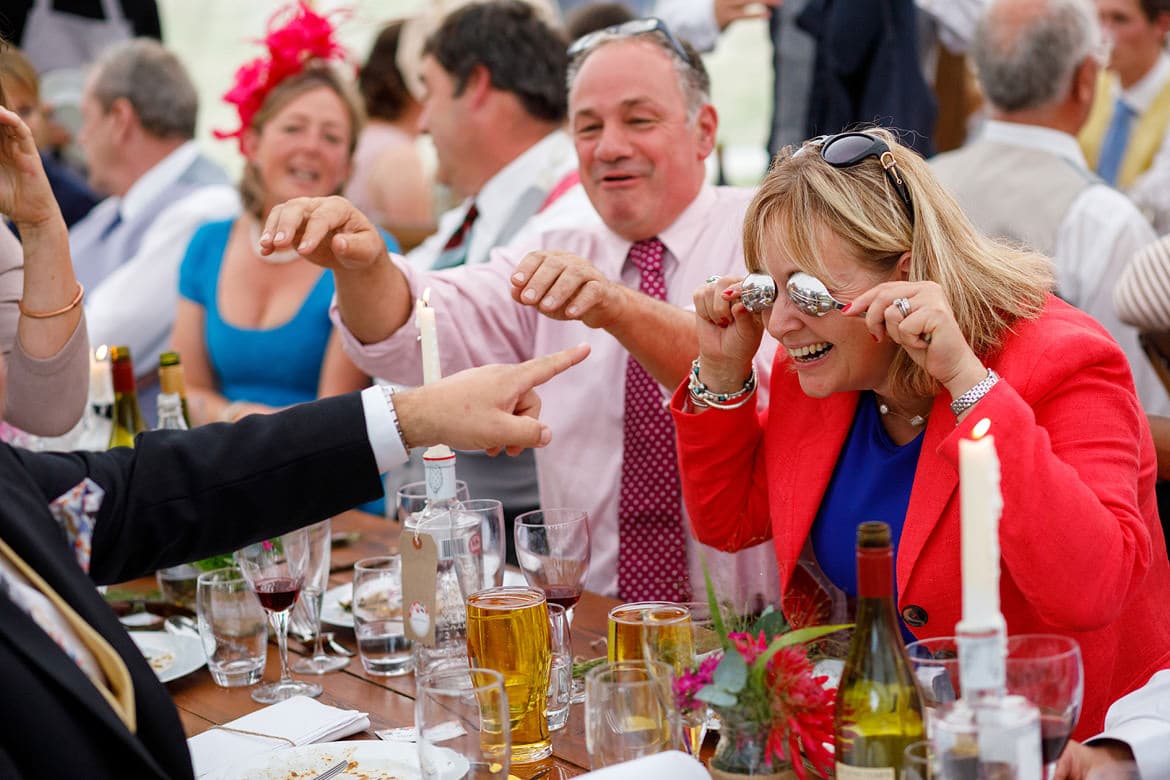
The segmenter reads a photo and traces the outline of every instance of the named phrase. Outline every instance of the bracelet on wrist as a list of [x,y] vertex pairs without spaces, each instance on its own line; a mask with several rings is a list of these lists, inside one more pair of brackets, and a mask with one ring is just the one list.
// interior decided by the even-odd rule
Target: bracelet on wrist
[[387,385],[382,385],[382,391],[389,410],[394,422],[395,429],[405,450],[409,453],[412,448],[403,431],[400,420],[392,399],[398,388]]
[[79,306],[84,298],[84,287],[79,280],[77,283],[77,291],[73,299],[66,305],[60,308],[49,311],[33,311],[26,309],[22,299],[18,299],[18,308],[21,314],[32,319],[46,319],[56,317],[64,314]]
[[688,386],[690,400],[694,406],[701,408],[707,407],[726,410],[736,409],[747,403],[752,397],[757,386],[757,377],[754,365],[742,388],[732,393],[714,393],[699,379],[700,361],[697,357],[692,363],[692,369],[689,377]]
[[977,403],[1002,379],[994,370],[989,368],[986,377],[979,382],[973,387],[952,400],[950,407],[953,414],[957,417]]

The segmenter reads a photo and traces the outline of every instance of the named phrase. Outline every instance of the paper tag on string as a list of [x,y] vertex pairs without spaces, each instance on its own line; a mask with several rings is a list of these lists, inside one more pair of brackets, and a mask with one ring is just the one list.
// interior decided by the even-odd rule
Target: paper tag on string
[[407,530],[402,534],[399,544],[400,555],[402,560],[402,583],[404,618],[404,632],[407,638],[428,647],[434,647],[437,615],[437,596],[438,550],[435,540],[430,534]]

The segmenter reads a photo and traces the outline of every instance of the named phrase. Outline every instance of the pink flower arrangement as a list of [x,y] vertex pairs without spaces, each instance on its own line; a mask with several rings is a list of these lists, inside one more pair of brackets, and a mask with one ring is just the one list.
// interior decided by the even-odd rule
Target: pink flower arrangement
[[[723,648],[704,657],[697,667],[679,676],[675,684],[676,701],[683,712],[691,712],[709,705],[721,718],[721,741],[711,766],[730,773],[770,771],[789,762],[802,780],[807,778],[805,761],[825,778],[831,775],[835,689],[825,689],[826,677],[816,675],[804,644],[847,627],[838,625],[811,627],[790,630],[782,615],[768,607],[747,631],[729,631],[716,603],[708,580],[708,597],[715,630]],[[764,744],[749,737],[757,733]]]
[[[267,49],[267,53],[241,66],[236,72],[234,85],[224,96],[225,101],[236,106],[241,124],[237,130],[230,132],[217,130],[213,132],[218,139],[236,138],[240,140],[272,89],[287,78],[300,72],[310,60],[344,60],[347,55],[345,50],[334,38],[335,27],[328,17],[313,12],[303,0],[298,0],[295,6],[289,6],[275,13],[269,20],[267,37],[260,41]],[[277,27],[279,20],[291,13],[291,17]]]

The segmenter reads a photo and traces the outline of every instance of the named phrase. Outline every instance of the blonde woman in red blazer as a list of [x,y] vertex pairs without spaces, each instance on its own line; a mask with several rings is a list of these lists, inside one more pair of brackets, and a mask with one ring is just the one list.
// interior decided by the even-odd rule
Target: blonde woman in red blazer
[[[953,634],[961,613],[958,443],[982,418],[990,419],[1002,470],[1001,599],[1010,634],[1048,632],[1070,635],[1081,643],[1086,677],[1084,705],[1075,735],[1082,738],[1100,731],[1108,704],[1170,665],[1170,566],[1155,503],[1156,455],[1125,356],[1100,324],[1051,295],[1052,273],[1046,258],[1004,247],[979,235],[933,178],[925,163],[882,130],[820,138],[780,155],[753,202],[745,222],[745,256],[749,270],[771,275],[779,289],[773,306],[756,315],[745,310],[736,279],[720,279],[695,292],[700,348],[696,384],[682,386],[673,398],[685,500],[699,541],[730,551],[773,538],[787,608],[816,601],[807,572],[816,568],[810,535],[862,402],[885,408],[877,419],[893,447],[921,444],[896,557],[898,608],[906,625],[919,639]],[[768,409],[737,403],[750,375],[750,362],[765,329],[786,348],[777,352]],[[816,315],[785,293],[788,280],[809,285],[801,271],[822,281],[833,300]]]

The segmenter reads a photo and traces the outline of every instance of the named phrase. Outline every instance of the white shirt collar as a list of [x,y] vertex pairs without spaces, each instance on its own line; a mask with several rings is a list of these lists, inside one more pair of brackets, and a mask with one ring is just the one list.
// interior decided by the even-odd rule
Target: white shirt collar
[[1170,56],[1163,52],[1158,57],[1153,67],[1140,79],[1128,89],[1122,90],[1121,94],[1127,105],[1140,115],[1149,109],[1160,92],[1170,79]]
[[165,157],[136,181],[121,200],[118,211],[124,220],[132,219],[155,202],[161,192],[172,185],[187,169],[195,160],[198,155],[198,148],[194,141],[187,141]]
[[1088,170],[1088,166],[1076,138],[1064,132],[1051,128],[1034,125],[994,120],[988,120],[984,125],[981,137],[985,140],[1045,151],[1058,156],[1084,170]]
[[519,196],[531,186],[546,191],[551,190],[565,174],[576,167],[575,149],[565,131],[557,130],[550,133],[510,162],[487,181],[474,198],[479,214],[477,221],[477,229],[486,231],[487,235],[494,235],[510,217],[514,206]]

